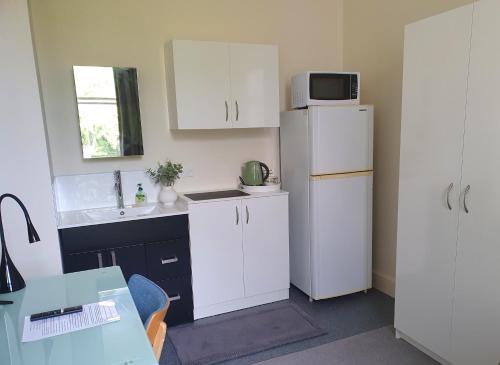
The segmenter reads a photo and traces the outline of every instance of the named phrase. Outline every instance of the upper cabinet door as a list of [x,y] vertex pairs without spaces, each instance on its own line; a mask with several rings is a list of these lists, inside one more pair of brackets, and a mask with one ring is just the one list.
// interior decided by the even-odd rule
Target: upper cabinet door
[[397,266],[395,324],[396,329],[409,336],[448,361],[451,354],[451,324],[458,217],[458,203],[466,101],[467,78],[472,16],[472,4],[440,15],[429,18],[407,26],[405,34],[400,163],[397,248]]
[[279,83],[278,60],[278,47],[270,45],[244,44],[229,44],[232,99],[232,112],[233,127],[238,128],[261,127],[279,127]]
[[499,167],[500,145],[500,44],[497,39],[500,32],[500,0],[482,0],[474,3],[474,16],[472,34],[467,111],[464,145],[461,210],[457,261],[453,332],[453,363],[457,365],[475,364],[488,365],[497,365],[500,361],[500,289],[500,171]]
[[280,195],[279,196],[243,199],[243,242],[244,262],[245,296],[248,297],[289,288],[289,247],[288,224],[288,195]]
[[167,72],[169,109],[171,128],[178,129],[212,129],[231,128],[231,101],[229,63],[229,44],[217,42],[185,41],[173,41],[167,48],[166,66]]

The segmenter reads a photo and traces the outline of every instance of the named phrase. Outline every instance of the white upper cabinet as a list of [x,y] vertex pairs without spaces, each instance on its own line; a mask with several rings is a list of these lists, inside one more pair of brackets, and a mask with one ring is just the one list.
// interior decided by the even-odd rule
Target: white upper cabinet
[[210,129],[268,127],[279,127],[279,97],[278,50],[276,46],[266,45],[226,43],[219,42],[174,40],[166,46],[166,64],[169,116],[171,129]]
[[261,127],[279,127],[279,93],[278,60],[278,50],[276,46],[247,44],[229,44],[232,100],[232,111],[233,127],[238,128]]

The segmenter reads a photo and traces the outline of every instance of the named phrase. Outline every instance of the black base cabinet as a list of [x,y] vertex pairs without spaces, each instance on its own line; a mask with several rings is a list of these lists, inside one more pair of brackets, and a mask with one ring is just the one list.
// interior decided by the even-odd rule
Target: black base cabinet
[[166,317],[166,322],[170,326],[193,321],[193,296],[192,291],[188,223],[188,218],[187,214],[173,216],[94,225],[60,229],[59,233],[64,273],[68,273],[110,266],[120,266],[124,276],[127,281],[133,273],[140,274],[152,280],[165,290],[171,300],[169,310]]

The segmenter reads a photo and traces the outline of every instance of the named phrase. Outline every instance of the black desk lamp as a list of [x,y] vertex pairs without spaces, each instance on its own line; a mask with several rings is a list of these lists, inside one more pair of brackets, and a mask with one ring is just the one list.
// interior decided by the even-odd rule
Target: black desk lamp
[[9,255],[7,250],[4,233],[1,212],[1,204],[4,198],[9,197],[16,201],[23,211],[27,224],[28,238],[30,243],[41,241],[32,223],[27,209],[19,198],[12,194],[4,194],[0,196],[0,235],[2,254],[0,265],[0,293],[8,293],[17,291],[25,287],[25,282],[21,275],[16,268]]

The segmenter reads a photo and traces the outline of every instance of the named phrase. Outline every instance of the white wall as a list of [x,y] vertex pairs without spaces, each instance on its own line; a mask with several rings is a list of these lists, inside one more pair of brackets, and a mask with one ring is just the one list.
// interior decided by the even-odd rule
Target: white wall
[[[217,130],[209,131],[169,131],[164,62],[164,44],[171,39],[188,39],[275,44],[279,46],[280,68],[280,109],[288,108],[290,75],[308,69],[342,69],[342,0],[258,0],[246,1],[224,0],[125,0],[105,1],[31,0],[30,5],[44,101],[54,175],[60,175],[108,172],[118,168],[125,170],[140,170],[155,165],[156,161],[168,158],[179,161],[192,170],[193,177],[182,179],[177,190],[194,190],[233,186],[237,184],[241,166],[244,161],[254,159],[263,160],[278,174],[278,129]],[[141,158],[133,158],[93,161],[82,161],[71,65],[129,66],[138,68],[138,75],[145,155]]]
[[471,2],[471,0],[380,0],[376,1],[358,0],[345,0],[344,5],[344,69],[361,71],[361,89],[362,102],[375,105],[374,171],[374,209],[373,278],[374,286],[390,295],[394,295],[394,286],[396,250],[400,136],[403,55],[404,25]]
[[16,266],[25,279],[36,276],[56,274],[61,272],[61,268],[58,238],[55,220],[48,157],[32,43],[27,4],[25,0],[0,0],[0,162],[0,193],[12,193],[18,196],[26,205],[42,241],[29,245],[25,221],[21,209],[10,199],[4,199],[2,206],[2,215],[9,252]]

